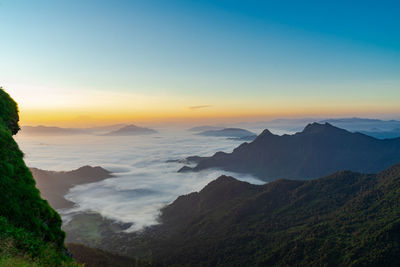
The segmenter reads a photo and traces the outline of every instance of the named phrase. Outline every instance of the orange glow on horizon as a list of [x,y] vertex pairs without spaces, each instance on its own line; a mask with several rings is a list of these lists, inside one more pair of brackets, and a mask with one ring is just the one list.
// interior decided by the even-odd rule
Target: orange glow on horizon
[[295,118],[308,117],[312,118],[345,117],[370,117],[393,118],[393,114],[400,114],[399,108],[391,106],[387,107],[382,111],[382,107],[334,107],[330,106],[320,107],[299,107],[293,106],[290,108],[277,108],[263,109],[257,108],[225,109],[211,108],[203,110],[191,110],[188,108],[177,109],[179,110],[170,109],[149,111],[145,110],[140,111],[102,110],[20,110],[20,119],[21,125],[39,125],[73,127],[84,127],[95,126],[118,123],[161,123],[165,122],[188,123],[215,123],[264,120],[270,120],[278,118]]

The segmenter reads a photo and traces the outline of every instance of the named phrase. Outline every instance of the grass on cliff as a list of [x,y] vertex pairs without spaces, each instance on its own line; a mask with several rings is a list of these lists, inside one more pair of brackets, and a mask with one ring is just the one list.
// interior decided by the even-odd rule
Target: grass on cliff
[[19,119],[17,103],[0,87],[0,204],[0,266],[24,266],[25,262],[29,266],[71,266],[72,262],[65,252],[64,242],[65,234],[61,229],[62,222],[59,215],[46,201],[41,198],[39,190],[35,186],[35,182],[30,171],[24,163],[22,152],[13,138],[20,128],[18,124]]

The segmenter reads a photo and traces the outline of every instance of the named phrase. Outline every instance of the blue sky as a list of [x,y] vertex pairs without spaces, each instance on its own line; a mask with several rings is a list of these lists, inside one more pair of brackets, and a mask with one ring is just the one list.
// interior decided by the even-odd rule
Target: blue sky
[[[50,110],[61,113],[70,110],[83,115],[100,116],[98,109],[106,105],[122,113],[143,118],[170,116],[175,118],[181,113],[191,113],[186,117],[233,116],[275,116],[328,115],[355,115],[400,117],[400,79],[400,2],[394,1],[84,1],[44,1],[2,0],[0,4],[0,56],[2,63],[0,67],[0,84],[16,97],[22,109],[37,115]],[[208,106],[203,110],[190,110],[189,106]],[[133,107],[120,107],[127,98]]]

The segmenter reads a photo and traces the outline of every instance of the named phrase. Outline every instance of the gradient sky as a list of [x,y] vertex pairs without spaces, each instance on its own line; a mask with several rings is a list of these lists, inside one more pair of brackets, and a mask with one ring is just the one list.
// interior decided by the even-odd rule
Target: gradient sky
[[400,118],[400,1],[175,1],[171,0],[159,1],[105,1],[75,0],[62,1],[0,0],[0,83],[19,103],[23,124],[48,124],[65,125],[69,124],[175,120],[202,120],[214,118],[264,118],[314,116],[352,116]]

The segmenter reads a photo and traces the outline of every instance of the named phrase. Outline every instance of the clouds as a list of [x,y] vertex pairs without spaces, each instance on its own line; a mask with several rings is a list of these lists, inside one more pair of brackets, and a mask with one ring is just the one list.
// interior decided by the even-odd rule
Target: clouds
[[205,185],[223,174],[227,174],[246,181],[257,183],[262,183],[251,176],[229,173],[219,170],[212,170],[196,173],[176,173],[184,164],[165,161],[172,159],[179,159],[193,155],[208,156],[220,150],[230,152],[239,143],[223,138],[212,138],[193,135],[185,132],[164,132],[151,136],[117,137],[99,136],[66,136],[47,139],[40,137],[35,138],[29,137],[17,139],[26,156],[27,165],[52,170],[70,170],[85,165],[99,165],[113,172],[116,177],[90,184],[77,186],[71,189],[66,198],[79,204],[71,210],[60,211],[65,221],[77,213],[92,211],[97,212],[105,217],[127,223],[132,223],[132,227],[127,231],[135,231],[157,223],[160,208],[175,200],[178,196],[201,190]]
[[188,109],[192,110],[196,110],[209,108],[213,106],[211,105],[200,105],[196,106],[189,106]]

